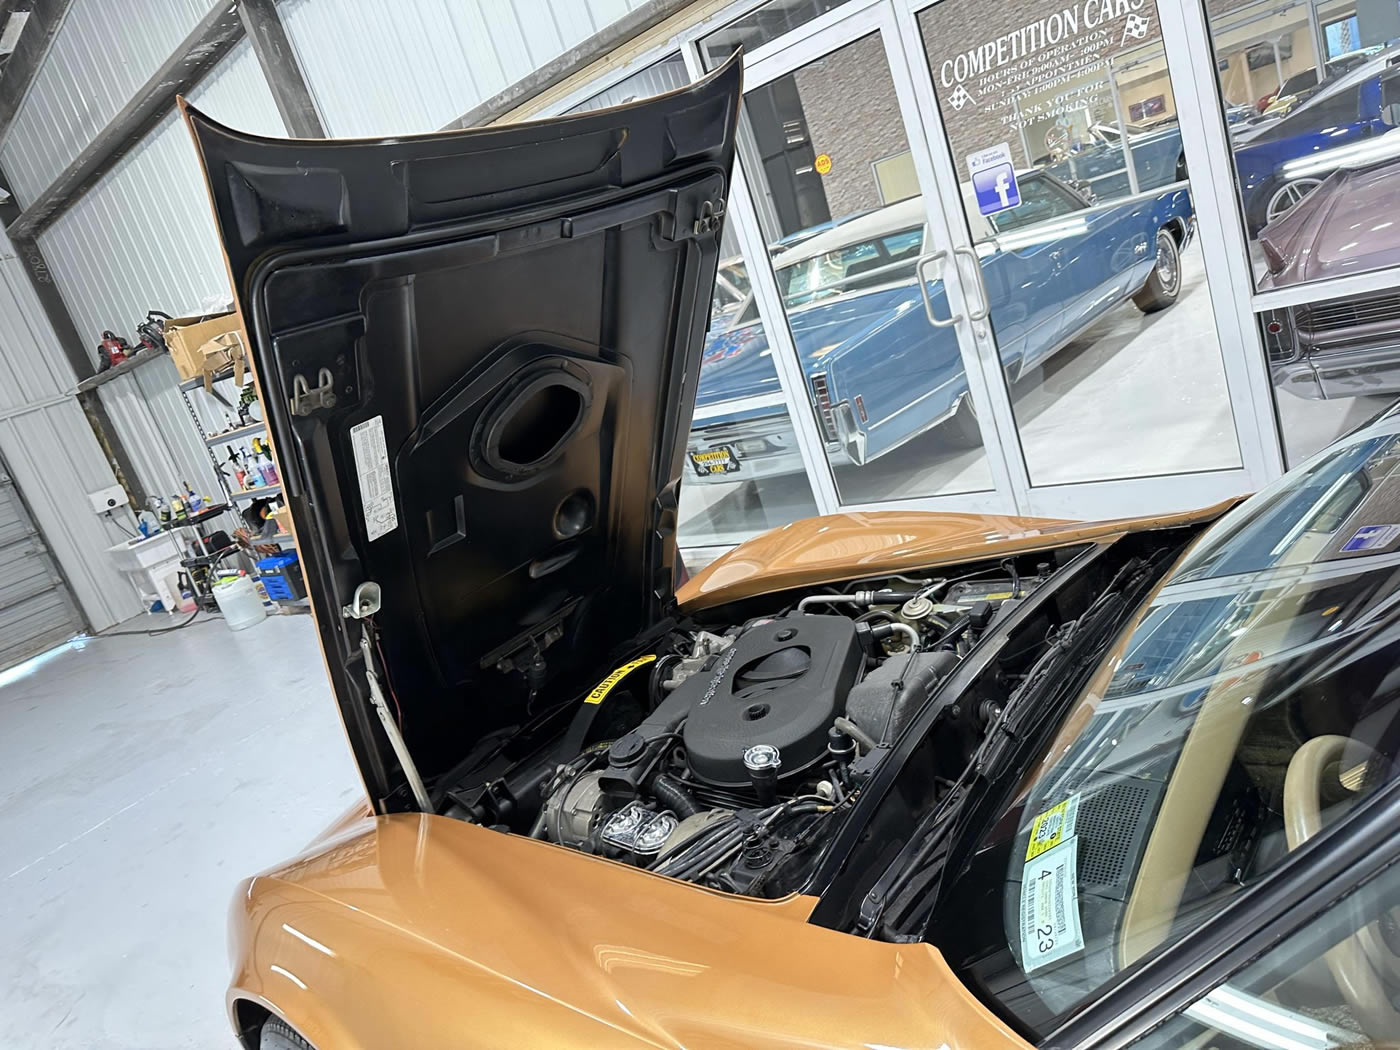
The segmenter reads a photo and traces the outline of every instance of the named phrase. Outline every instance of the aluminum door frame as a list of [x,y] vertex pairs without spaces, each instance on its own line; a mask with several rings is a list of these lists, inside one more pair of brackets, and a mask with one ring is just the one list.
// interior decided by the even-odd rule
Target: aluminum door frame
[[[918,180],[935,251],[942,250],[946,255],[927,271],[943,280],[956,329],[961,357],[972,397],[983,404],[991,395],[972,337],[968,314],[977,301],[969,297],[961,270],[957,267],[944,210],[939,203],[929,145],[924,135],[892,3],[887,0],[851,0],[745,55],[745,92],[773,81],[874,32],[879,33]],[[805,373],[792,338],[754,202],[745,151],[740,148],[728,214],[749,264],[750,279],[807,472],[821,513],[883,509],[1015,513],[1018,507],[1002,444],[990,418],[980,412],[978,420],[992,485],[989,489],[945,495],[925,495],[875,502],[842,501],[813,409]],[[681,47],[693,79],[704,74],[696,35]],[[747,113],[742,115],[741,146],[747,134]]]
[[[859,509],[915,508],[1006,511],[1068,517],[1116,516],[1125,512],[1125,502],[1137,511],[1207,502],[1260,487],[1283,472],[1283,453],[1266,359],[1255,316],[1258,310],[1324,296],[1373,290],[1394,284],[1400,269],[1256,294],[1235,198],[1233,166],[1219,100],[1213,50],[1203,10],[1195,0],[1158,0],[1165,52],[1186,149],[1193,159],[1193,196],[1212,295],[1242,467],[1234,470],[1044,487],[1030,486],[999,364],[989,385],[983,363],[988,350],[979,345],[977,368],[968,370],[969,383],[983,387],[993,414],[994,445],[983,425],[984,447],[994,474],[1010,481],[1010,490],[911,500],[845,505]],[[886,57],[898,92],[902,69],[914,86],[918,120],[904,120],[922,189],[929,175],[954,177],[915,14],[943,0],[849,0],[843,5],[746,54],[746,69],[846,22],[854,15],[884,6],[892,8],[896,30],[884,34]],[[758,310],[777,359],[779,378],[819,512],[829,513],[842,508],[770,267],[749,265],[760,273],[754,284]],[[733,0],[552,103],[541,114],[560,111],[678,50],[693,80],[704,75],[698,40],[764,5],[765,0]],[[747,260],[767,254],[740,158],[729,216]],[[926,209],[943,209],[943,228],[968,243],[960,200],[950,224],[943,201],[935,204],[925,192]],[[901,62],[890,59],[892,41],[904,49]],[[920,151],[917,144],[933,139],[941,148]],[[864,34],[852,31],[831,50]]]
[[[1201,140],[1197,153],[1203,151],[1212,169],[1201,193],[1192,193],[1199,216],[1212,215],[1211,230],[1198,220],[1199,236],[1208,232],[1207,249],[1214,247],[1230,265],[1229,301],[1238,329],[1238,337],[1250,392],[1236,403],[1247,402],[1255,417],[1255,427],[1266,465],[1265,483],[1285,470],[1285,453],[1272,379],[1259,325],[1259,314],[1267,310],[1296,306],[1326,299],[1362,296],[1400,287],[1400,264],[1362,273],[1304,282],[1257,292],[1228,132],[1223,116],[1224,100],[1215,66],[1215,52],[1207,14],[1197,0],[1170,0],[1178,25],[1163,19],[1164,38],[1170,28],[1179,35],[1183,63],[1194,66],[1199,116],[1190,132]],[[1308,0],[1310,23],[1316,20],[1316,0]],[[1183,125],[1183,140],[1187,139],[1187,128]]]
[[[991,325],[973,326],[977,348],[992,396],[987,403],[1004,447],[1017,509],[1024,514],[1053,517],[1104,518],[1201,506],[1253,491],[1281,472],[1282,460],[1270,409],[1269,426],[1261,426],[1260,402],[1263,356],[1257,333],[1242,324],[1237,302],[1240,267],[1234,264],[1221,221],[1219,204],[1211,190],[1218,189],[1221,150],[1206,139],[1198,71],[1189,64],[1191,42],[1182,10],[1195,0],[1159,0],[1164,48],[1187,155],[1191,157],[1193,196],[1211,296],[1241,466],[1152,476],[1040,485],[1031,482]],[[944,210],[956,245],[972,248],[959,188],[959,177],[946,135],[916,15],[941,3],[970,3],[976,0],[892,0],[923,125],[935,147],[932,151]],[[1225,133],[1217,105],[1213,119]],[[1195,193],[1195,186],[1206,186],[1207,193]]]

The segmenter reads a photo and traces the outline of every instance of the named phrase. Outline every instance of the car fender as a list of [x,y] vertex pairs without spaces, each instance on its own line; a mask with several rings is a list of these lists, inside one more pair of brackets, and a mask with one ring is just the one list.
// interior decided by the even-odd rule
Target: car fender
[[1194,210],[1191,200],[1189,191],[1185,189],[1177,189],[1164,194],[1159,199],[1157,205],[1154,209],[1154,215],[1158,228],[1164,225],[1171,219],[1179,219],[1189,222],[1194,218]]
[[519,835],[508,835],[448,817],[398,813],[364,822],[360,830],[242,885],[232,908],[234,975],[228,1002],[236,1019],[252,1008],[267,1009],[294,1026],[322,1050],[395,1046],[473,1048],[540,1046],[571,1050],[596,1047],[709,1048],[925,1047],[946,1044],[950,1050],[1027,1050],[1028,1045],[974,997],[929,943],[893,944],[854,936],[809,923],[816,898],[799,896],[764,901],[721,893]]
[[[871,456],[921,428],[920,420],[948,412],[968,389],[957,339],[951,329],[934,328],[928,321],[916,290],[900,309],[893,310],[880,321],[844,343],[808,369],[826,373],[834,401],[848,400],[859,394],[871,420],[893,417],[890,432],[881,436]],[[911,418],[896,414],[922,397],[927,399],[919,405],[922,411]],[[942,292],[942,282],[934,282],[933,295]]]
[[[1192,235],[1195,219],[1194,210],[1188,189],[1172,190],[1158,198],[1151,211],[1150,220],[1151,228],[1147,233],[1149,245],[1153,244],[1157,230],[1165,228],[1174,230],[1179,248],[1184,248]],[[1151,272],[1152,266],[1148,264],[1142,278]],[[1152,256],[1156,249],[1149,248],[1148,255]]]
[[802,519],[760,534],[728,550],[688,579],[675,593],[681,614],[688,615],[717,605],[792,588],[834,584],[851,578],[857,571],[864,577],[913,572],[1088,542],[1113,539],[1126,533],[1216,520],[1243,496],[1193,511],[1098,522],[1073,521],[962,512],[894,511],[854,511]]
[[[250,1050],[257,1047],[257,1027],[267,1014],[282,1019],[318,1047],[369,1050],[369,1045],[356,1036],[355,1025],[336,1012],[333,999],[322,994],[324,984],[341,979],[333,964],[305,955],[313,948],[283,929],[248,922],[249,913],[268,906],[275,892],[268,879],[249,879],[240,884],[231,909],[229,925],[229,950],[234,969],[226,998],[228,1014],[235,1032]],[[308,903],[285,899],[272,906],[280,908],[282,925],[298,931],[317,929],[313,908]]]

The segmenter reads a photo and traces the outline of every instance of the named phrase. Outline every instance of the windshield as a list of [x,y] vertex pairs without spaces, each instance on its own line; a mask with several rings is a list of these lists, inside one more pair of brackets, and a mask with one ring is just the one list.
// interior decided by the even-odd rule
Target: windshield
[[745,324],[755,319],[757,315],[745,266],[741,258],[721,262],[716,278],[711,307],[711,328],[715,331],[726,331],[738,324]]
[[[1093,132],[1100,137],[1110,142],[1117,143],[1122,136],[1117,126],[1104,124],[1098,124],[1093,126]],[[1147,126],[1135,123],[1124,123],[1123,128],[1124,132],[1130,136],[1141,134],[1149,130]]]
[[847,244],[779,269],[776,274],[780,292],[789,308],[820,298],[838,295],[844,292],[912,278],[923,240],[923,226],[919,226]]
[[1400,421],[1389,418],[1286,476],[1208,529],[1126,622],[1039,760],[1024,772],[1008,806],[969,834],[961,870],[946,873],[929,936],[972,987],[1010,1020],[1039,1037],[1119,971],[1181,938],[1367,794],[1396,778],[1400,738],[1400,431]]

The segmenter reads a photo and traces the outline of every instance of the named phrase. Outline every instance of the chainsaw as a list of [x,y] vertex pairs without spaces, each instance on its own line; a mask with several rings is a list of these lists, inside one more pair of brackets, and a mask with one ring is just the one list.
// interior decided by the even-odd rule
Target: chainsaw
[[170,315],[160,311],[152,310],[147,313],[146,320],[136,325],[136,331],[138,338],[144,349],[160,352],[165,352],[168,348],[164,337],[165,323],[171,319]]
[[99,357],[99,372],[104,372],[112,367],[125,361],[131,348],[126,340],[108,329],[102,332],[103,337],[97,348]]

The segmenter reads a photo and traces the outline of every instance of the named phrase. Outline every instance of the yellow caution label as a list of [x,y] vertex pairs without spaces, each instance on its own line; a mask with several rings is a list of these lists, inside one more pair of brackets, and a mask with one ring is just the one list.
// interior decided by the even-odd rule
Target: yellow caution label
[[1032,823],[1026,857],[1027,861],[1054,848],[1074,834],[1080,795],[1076,794],[1035,817]]
[[636,668],[656,660],[656,656],[653,654],[640,657],[616,669],[603,679],[586,697],[584,703],[589,704],[599,704],[621,680]]

